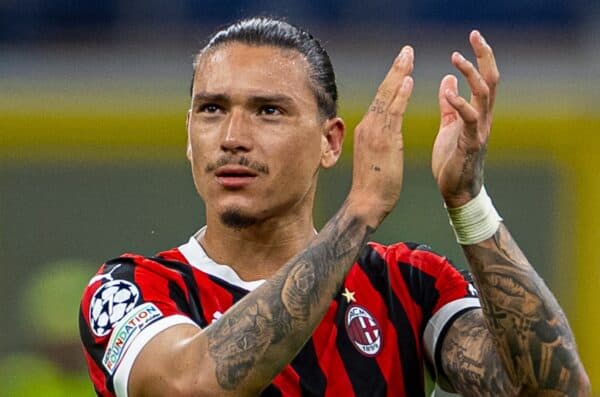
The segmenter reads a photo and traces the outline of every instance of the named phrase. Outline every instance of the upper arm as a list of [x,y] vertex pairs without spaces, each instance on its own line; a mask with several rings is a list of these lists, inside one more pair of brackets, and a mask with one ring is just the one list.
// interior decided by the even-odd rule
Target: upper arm
[[487,326],[481,309],[474,309],[464,313],[455,320],[449,328],[443,340],[439,356],[444,374],[452,386],[462,397],[477,396],[518,396],[520,391],[516,386],[512,384]]
[[175,396],[190,394],[190,390],[201,384],[207,395],[215,396],[219,388],[214,375],[214,362],[207,358],[207,345],[206,338],[197,326],[180,324],[166,329],[155,336],[145,344],[135,359],[128,377],[128,397]]

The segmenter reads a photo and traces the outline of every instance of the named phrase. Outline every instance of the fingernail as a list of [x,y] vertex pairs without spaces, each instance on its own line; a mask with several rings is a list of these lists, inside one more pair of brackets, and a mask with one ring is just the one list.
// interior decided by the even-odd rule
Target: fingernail
[[457,55],[460,61],[465,61],[465,59],[463,55],[459,52],[456,52]]
[[480,34],[480,38],[479,39],[481,44],[485,45],[487,44],[485,38],[484,39],[483,35]]

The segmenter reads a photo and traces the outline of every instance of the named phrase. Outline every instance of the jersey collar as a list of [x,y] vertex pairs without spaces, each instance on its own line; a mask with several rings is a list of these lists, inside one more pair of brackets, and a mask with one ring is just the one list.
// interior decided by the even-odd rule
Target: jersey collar
[[[228,283],[249,291],[253,290],[262,284],[266,280],[262,279],[253,281],[246,281],[240,278],[238,274],[230,266],[217,263],[210,258],[194,236],[192,236],[186,243],[178,247],[178,249],[188,262],[192,266],[203,272],[227,282]],[[203,227],[198,234],[203,234],[206,227]]]

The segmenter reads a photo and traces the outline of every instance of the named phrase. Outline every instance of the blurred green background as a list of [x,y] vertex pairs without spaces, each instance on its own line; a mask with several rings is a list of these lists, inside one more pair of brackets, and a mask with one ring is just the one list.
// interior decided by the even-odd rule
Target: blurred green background
[[487,163],[486,185],[496,205],[518,242],[557,296],[573,327],[581,354],[593,384],[600,381],[598,292],[600,285],[600,264],[598,260],[600,184],[598,152],[600,142],[598,33],[600,29],[599,6],[588,2],[536,1],[486,2],[486,7],[467,1],[374,1],[367,11],[360,1],[253,2],[179,1],[168,2],[84,1],[0,2],[0,303],[0,396],[94,395],[86,373],[77,333],[77,311],[82,290],[101,263],[124,252],[152,253],[181,244],[203,224],[203,207],[195,192],[185,157],[185,121],[192,56],[208,33],[224,23],[253,14],[276,14],[308,28],[325,44],[336,68],[341,100],[340,112],[349,127],[344,156],[337,168],[322,173],[315,214],[319,227],[337,210],[350,185],[351,133],[397,50],[409,42],[416,50],[415,92],[405,123],[407,167],[402,196],[397,208],[378,231],[375,239],[386,242],[400,240],[425,242],[460,265],[465,261],[454,239],[429,170],[430,149],[437,127],[437,85],[444,74],[453,72],[448,58],[455,48],[468,54],[467,35],[471,28],[479,28],[494,47],[502,75]]

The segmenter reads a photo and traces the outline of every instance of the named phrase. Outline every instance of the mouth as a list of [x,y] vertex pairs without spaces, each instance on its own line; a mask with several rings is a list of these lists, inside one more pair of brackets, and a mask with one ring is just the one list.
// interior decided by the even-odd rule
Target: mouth
[[218,168],[215,172],[216,181],[225,188],[234,189],[239,189],[253,182],[258,176],[257,172],[245,167],[228,165]]

